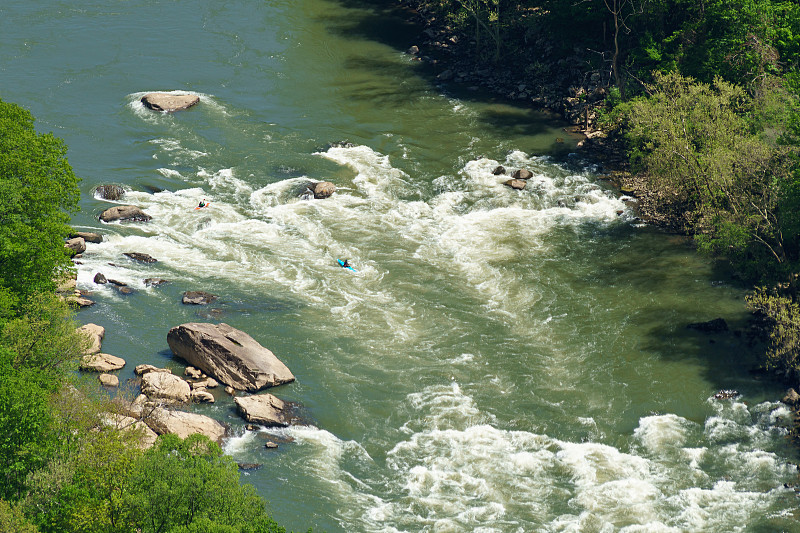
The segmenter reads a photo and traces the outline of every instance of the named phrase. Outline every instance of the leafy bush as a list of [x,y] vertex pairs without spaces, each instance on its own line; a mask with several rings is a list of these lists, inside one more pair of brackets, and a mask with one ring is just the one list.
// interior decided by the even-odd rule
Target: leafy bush
[[769,331],[769,343],[764,360],[765,369],[775,371],[796,386],[800,377],[800,322],[800,306],[790,297],[782,296],[775,291],[770,291],[764,288],[759,288],[746,298],[748,308],[759,313],[766,320]]

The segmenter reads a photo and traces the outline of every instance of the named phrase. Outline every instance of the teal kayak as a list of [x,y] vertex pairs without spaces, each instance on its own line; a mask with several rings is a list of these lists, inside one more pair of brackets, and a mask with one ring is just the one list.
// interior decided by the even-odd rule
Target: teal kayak
[[338,264],[342,267],[350,270],[354,272],[358,272],[355,269],[348,265],[344,265],[346,260],[337,259]]

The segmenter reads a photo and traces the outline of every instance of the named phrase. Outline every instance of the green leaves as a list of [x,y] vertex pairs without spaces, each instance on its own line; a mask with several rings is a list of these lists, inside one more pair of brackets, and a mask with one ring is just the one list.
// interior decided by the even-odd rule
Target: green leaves
[[79,198],[78,181],[66,159],[66,147],[62,141],[51,134],[39,134],[35,133],[32,114],[18,106],[0,101],[0,288],[5,288],[22,299],[38,290],[53,288],[53,278],[61,271],[72,265],[62,243],[69,232],[70,214],[77,211]]

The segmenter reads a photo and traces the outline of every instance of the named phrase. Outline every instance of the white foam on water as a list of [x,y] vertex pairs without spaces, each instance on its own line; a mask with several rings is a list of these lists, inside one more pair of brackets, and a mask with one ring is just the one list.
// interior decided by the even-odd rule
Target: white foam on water
[[252,449],[257,439],[257,432],[245,430],[241,435],[233,436],[226,439],[223,444],[223,451],[225,454],[235,456]]
[[[371,460],[353,443],[345,443],[318,429],[305,429],[297,437],[326,450],[315,450],[310,467],[322,469],[325,478],[347,486],[347,503],[368,506],[347,511],[341,518],[344,530],[373,531],[472,531],[503,532],[524,531],[695,532],[744,531],[753,518],[766,515],[783,493],[782,481],[789,470],[774,454],[762,450],[742,448],[734,453],[739,457],[731,463],[733,450],[704,445],[706,437],[701,426],[674,415],[644,416],[631,438],[630,452],[601,442],[569,442],[534,432],[501,430],[456,383],[426,388],[407,397],[411,418],[401,427],[406,437],[387,451],[385,469]],[[354,482],[348,478],[344,449],[357,450],[348,459],[363,457],[366,476]],[[760,479],[757,484],[749,480],[754,476]]]
[[[540,291],[510,275],[504,264],[535,253],[547,246],[542,238],[555,224],[606,223],[616,220],[615,210],[625,207],[602,191],[585,176],[572,175],[542,159],[513,152],[505,163],[531,167],[542,185],[541,191],[520,196],[506,187],[490,172],[498,162],[485,159],[468,162],[460,176],[451,178],[455,188],[426,200],[402,201],[404,195],[415,190],[405,172],[393,167],[388,158],[364,146],[334,147],[319,155],[356,170],[352,188],[342,183],[338,193],[325,200],[302,200],[296,196],[307,178],[293,178],[255,188],[233,168],[210,169],[200,165],[194,176],[165,166],[158,170],[162,175],[205,185],[172,192],[155,193],[127,192],[125,202],[141,206],[154,219],[146,224],[112,224],[119,238],[90,248],[88,264],[83,270],[96,270],[106,261],[132,270],[125,280],[164,274],[188,278],[217,277],[221,271],[243,285],[271,293],[278,289],[291,292],[300,300],[332,310],[331,317],[350,326],[378,333],[393,332],[398,341],[411,342],[427,328],[409,300],[382,282],[390,266],[373,262],[371,240],[396,238],[399,255],[413,257],[432,269],[459,275],[464,289],[510,323],[541,299]],[[177,139],[160,139],[153,141],[178,160],[194,161],[205,154],[185,149]],[[160,261],[146,268],[119,260],[120,252],[145,251]],[[358,271],[341,280],[335,259],[348,258]],[[557,197],[581,194],[585,200],[570,207],[551,205]],[[199,211],[192,210],[203,197],[212,207]],[[84,285],[93,275],[83,271],[78,278]]]
[[655,455],[670,453],[681,449],[686,441],[690,423],[686,420],[673,414],[645,417],[639,420],[639,425],[634,432],[634,436],[642,442],[648,452]]
[[374,201],[382,201],[391,202],[399,195],[412,190],[408,176],[402,171],[391,166],[388,156],[382,155],[365,146],[354,146],[352,147],[331,147],[326,152],[317,154],[338,163],[351,167],[358,173],[353,182],[358,188],[358,190]]

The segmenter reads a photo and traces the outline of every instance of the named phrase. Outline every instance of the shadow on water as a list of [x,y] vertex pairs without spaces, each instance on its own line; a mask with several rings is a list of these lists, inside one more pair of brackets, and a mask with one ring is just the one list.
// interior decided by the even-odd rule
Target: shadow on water
[[319,18],[325,21],[327,27],[333,33],[337,33],[348,38],[358,38],[378,42],[399,50],[407,50],[416,38],[421,34],[422,28],[411,20],[411,13],[386,2],[363,0],[338,0],[339,4],[346,8],[360,10],[365,13],[356,19],[341,11],[337,11],[342,15],[332,15],[328,14]]
[[[617,305],[607,310],[639,339],[635,349],[653,354],[666,361],[693,363],[699,367],[702,378],[716,390],[736,389],[748,396],[775,398],[766,392],[780,390],[781,384],[755,371],[764,347],[748,335],[749,314],[743,300],[749,285],[733,277],[732,269],[725,263],[701,258],[689,237],[667,233],[653,228],[639,228],[629,224],[601,225],[594,223],[580,225],[581,241],[590,243],[591,253],[572,252],[566,239],[558,247],[558,255],[576,267],[570,271],[584,274],[569,281],[577,294],[597,295],[597,301],[614,301],[604,294],[610,291],[617,295]],[[707,322],[722,317],[728,325],[728,330],[708,332],[689,327],[690,324]]]
[[[396,108],[407,107],[409,101],[427,95],[430,89],[462,101],[481,104],[477,117],[493,134],[501,137],[536,136],[545,135],[557,128],[566,128],[569,124],[554,113],[501,98],[481,88],[440,82],[437,76],[445,66],[435,66],[425,61],[416,61],[409,63],[382,60],[372,57],[354,57],[345,62],[345,68],[382,75],[392,82],[408,79],[410,69],[423,84],[415,88],[413,84],[404,84],[403,91],[397,91],[394,83],[364,87],[355,98]],[[360,10],[365,13],[356,18],[345,15],[325,15],[324,20],[331,31],[347,39],[362,39],[383,44],[405,53],[412,45],[419,44],[428,38],[422,35],[423,27],[412,21],[412,13],[401,8],[367,0],[339,0],[339,4],[347,8]],[[558,137],[554,137],[549,146],[537,146],[537,153],[550,155],[559,160],[566,160],[568,155],[574,151],[574,142],[564,142],[565,138],[574,136],[566,133]]]

